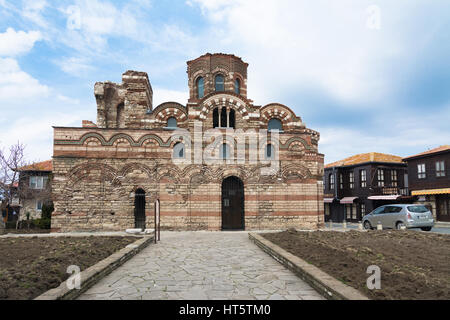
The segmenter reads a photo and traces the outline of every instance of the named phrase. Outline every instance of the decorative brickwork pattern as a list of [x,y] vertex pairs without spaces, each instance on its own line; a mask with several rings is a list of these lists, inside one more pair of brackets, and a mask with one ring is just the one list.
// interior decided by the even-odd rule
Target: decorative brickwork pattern
[[[96,83],[94,92],[97,102],[97,124],[85,121],[83,127],[77,128],[54,127],[53,183],[52,188],[55,210],[51,224],[55,231],[123,230],[135,226],[135,190],[140,189],[145,191],[146,226],[153,227],[154,202],[159,198],[161,205],[161,228],[168,230],[220,230],[222,225],[222,181],[231,175],[238,178],[244,183],[244,224],[246,230],[298,228],[316,229],[323,224],[323,155],[318,152],[319,133],[306,128],[305,124],[287,107],[280,104],[271,104],[261,108],[246,98],[247,64],[233,55],[209,54],[188,62],[189,87],[191,94],[187,107],[171,101],[152,108],[152,89],[146,73],[129,71],[124,74],[122,84]],[[233,163],[208,164],[195,162],[195,154],[186,152],[186,158],[193,160],[188,164],[176,164],[172,159],[174,145],[179,141],[188,144],[185,140],[172,138],[173,130],[166,125],[169,118],[176,118],[177,126],[187,131],[193,144],[200,143],[203,149],[207,148],[210,141],[194,135],[194,127],[200,122],[203,132],[213,128],[213,112],[216,107],[235,111],[236,132],[234,139],[239,140],[247,130],[267,129],[267,122],[274,117],[279,118],[284,126],[277,145],[280,170],[272,175],[261,175],[261,168],[268,167],[267,163],[238,162],[237,153],[232,156]],[[225,76],[225,91],[215,93],[212,81],[216,72],[222,72]],[[205,98],[195,99],[195,78],[200,75],[205,78]],[[234,78],[239,76],[242,86],[239,95],[232,88]],[[245,161],[256,151],[251,148],[247,139],[245,146]],[[270,140],[270,134],[265,138],[259,140],[259,147],[264,147]],[[247,138],[251,138],[253,133],[248,133]],[[216,129],[223,132],[227,129]]]

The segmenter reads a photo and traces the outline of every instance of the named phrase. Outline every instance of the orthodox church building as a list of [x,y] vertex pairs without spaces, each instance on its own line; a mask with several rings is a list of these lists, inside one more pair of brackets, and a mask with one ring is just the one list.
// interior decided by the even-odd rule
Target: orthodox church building
[[97,122],[83,121],[82,127],[54,127],[54,141],[52,195],[55,208],[52,218],[52,227],[55,232],[78,231],[117,231],[129,228],[153,228],[156,201],[159,201],[161,230],[251,230],[296,228],[315,229],[323,225],[323,155],[318,152],[319,133],[306,127],[301,118],[288,107],[279,103],[271,103],[264,106],[255,105],[247,96],[247,63],[232,54],[207,54],[187,63],[189,98],[185,105],[174,102],[166,102],[154,107],[152,88],[146,72],[128,71],[122,75],[122,83],[102,82],[95,84],[94,92],[97,104]]

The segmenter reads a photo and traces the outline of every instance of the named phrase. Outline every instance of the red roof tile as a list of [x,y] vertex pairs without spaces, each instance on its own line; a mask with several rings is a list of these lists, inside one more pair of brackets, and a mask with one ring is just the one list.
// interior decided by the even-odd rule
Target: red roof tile
[[34,163],[30,165],[19,168],[19,171],[52,171],[52,160],[48,160],[46,161],[41,162],[37,163]]
[[325,168],[328,168],[340,166],[346,166],[364,163],[371,162],[397,163],[402,163],[402,158],[398,156],[387,154],[372,152],[370,153],[358,154],[326,165]]
[[411,156],[405,158],[403,159],[408,159],[418,157],[432,154],[444,151],[450,150],[450,145],[443,145],[438,147],[421,153]]

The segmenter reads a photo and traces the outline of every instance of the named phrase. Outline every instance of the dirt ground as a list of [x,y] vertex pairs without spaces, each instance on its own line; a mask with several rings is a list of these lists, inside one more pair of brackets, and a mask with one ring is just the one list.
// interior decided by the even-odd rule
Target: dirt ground
[[6,229],[2,231],[0,231],[0,234],[40,234],[44,234],[49,233],[52,231],[49,229]]
[[91,266],[138,239],[135,237],[85,237],[37,238],[6,238],[0,239],[0,300],[28,300],[36,297],[48,290],[58,286],[70,276],[66,272],[69,265],[78,265],[82,271]]
[[[360,232],[356,231],[340,232],[325,231],[305,232],[298,232],[293,229],[279,233],[262,234],[264,237],[293,254],[314,265],[342,282],[355,288],[372,299],[394,299],[398,300],[433,299],[450,299],[450,235],[425,233],[413,231],[378,231]],[[366,273],[369,265],[378,265],[381,270],[381,290],[369,290],[366,284],[367,278],[371,275]]]

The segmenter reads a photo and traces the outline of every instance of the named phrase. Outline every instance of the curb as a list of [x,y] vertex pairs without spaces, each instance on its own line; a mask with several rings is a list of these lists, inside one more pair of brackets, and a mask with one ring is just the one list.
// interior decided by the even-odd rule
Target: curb
[[290,253],[257,234],[253,233],[249,233],[249,239],[255,243],[259,247],[273,258],[292,271],[303,280],[316,290],[327,299],[332,300],[369,300],[369,298],[362,294],[357,290],[349,286],[344,284],[321,270],[298,257]]
[[100,280],[134,256],[154,241],[154,233],[153,233],[130,244],[94,265],[88,268],[80,273],[81,279],[81,289],[69,289],[68,286],[67,280],[61,283],[58,288],[50,289],[34,299],[35,300],[74,300]]
[[434,227],[441,228],[449,228],[450,226],[450,222],[435,222],[435,223]]

